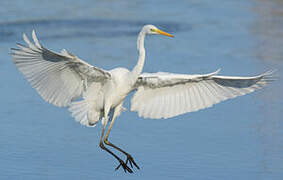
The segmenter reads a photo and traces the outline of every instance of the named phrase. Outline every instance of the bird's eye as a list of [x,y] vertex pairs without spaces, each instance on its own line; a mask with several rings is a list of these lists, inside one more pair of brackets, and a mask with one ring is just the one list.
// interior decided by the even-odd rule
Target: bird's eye
[[151,28],[150,31],[153,32],[154,32],[154,29]]

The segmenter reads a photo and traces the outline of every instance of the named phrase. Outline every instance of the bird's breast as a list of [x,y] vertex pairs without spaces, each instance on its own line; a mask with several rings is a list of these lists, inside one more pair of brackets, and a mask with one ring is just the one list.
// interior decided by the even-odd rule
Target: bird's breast
[[115,69],[111,71],[111,76],[112,78],[105,87],[106,92],[108,92],[105,95],[105,100],[113,107],[114,107],[120,104],[124,100],[131,90],[132,88],[132,86],[129,75],[129,71],[126,69],[118,68],[120,69]]

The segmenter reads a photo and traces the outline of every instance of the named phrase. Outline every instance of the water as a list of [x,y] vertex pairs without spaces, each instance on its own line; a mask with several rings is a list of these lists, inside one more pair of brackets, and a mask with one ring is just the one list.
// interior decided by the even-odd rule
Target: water
[[[0,140],[0,179],[37,179],[166,179],[267,179],[278,180],[283,178],[283,160],[282,79],[278,80],[264,89],[251,94],[221,103],[211,108],[165,120],[154,120],[138,118],[136,112],[124,112],[115,122],[111,136],[111,140],[132,154],[142,169],[131,176],[126,174],[121,170],[114,172],[117,163],[112,157],[97,147],[101,128],[85,128],[76,123],[70,116],[68,111],[45,103],[17,70],[10,60],[9,49],[17,42],[22,42],[21,35],[24,32],[30,35],[32,29],[35,29],[43,45],[57,51],[65,48],[90,63],[106,69],[122,66],[131,68],[135,65],[137,57],[136,46],[136,35],[143,24],[153,24],[175,35],[174,39],[157,36],[146,38],[147,60],[143,71],[150,72],[162,71],[184,73],[208,73],[222,67],[221,75],[254,75],[270,69],[278,69],[277,75],[282,76],[282,62],[283,56],[281,48],[283,44],[282,28],[283,24],[282,2],[278,0],[261,1],[257,0],[243,1],[224,0],[212,1],[207,0],[151,1],[114,1],[110,0],[98,1],[53,1],[16,0],[12,1],[0,1],[0,51],[1,55],[0,68],[1,113]],[[129,98],[126,103],[129,110]]]

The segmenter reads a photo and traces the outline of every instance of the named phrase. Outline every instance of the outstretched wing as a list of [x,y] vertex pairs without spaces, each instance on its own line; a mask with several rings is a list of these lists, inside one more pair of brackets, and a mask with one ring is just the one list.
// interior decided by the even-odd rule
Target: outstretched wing
[[24,75],[30,83],[38,92],[44,100],[55,105],[60,107],[69,105],[72,100],[80,96],[89,83],[94,82],[104,82],[112,76],[109,73],[101,69],[95,67],[81,60],[65,50],[62,50],[61,54],[56,53],[43,47],[39,42],[34,31],[33,30],[32,35],[34,43],[31,42],[24,33],[23,38],[27,45],[18,44],[19,49],[12,48],[12,58],[15,64]]
[[272,80],[272,71],[253,77],[248,77],[216,76],[219,70],[213,73],[202,75],[193,75],[177,74],[158,72],[160,73],[145,73],[140,75],[136,84],[137,91],[134,95],[131,101],[131,110],[138,112],[139,116],[146,118],[151,118],[156,119],[173,117],[182,114],[195,111],[212,106],[212,105],[228,99],[249,93],[261,88]]

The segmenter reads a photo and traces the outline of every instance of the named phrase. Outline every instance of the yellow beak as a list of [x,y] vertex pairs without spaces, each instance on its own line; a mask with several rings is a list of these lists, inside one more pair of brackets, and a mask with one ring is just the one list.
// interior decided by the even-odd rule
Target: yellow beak
[[162,35],[168,36],[171,37],[175,37],[171,34],[170,34],[158,29],[154,29],[154,31]]

